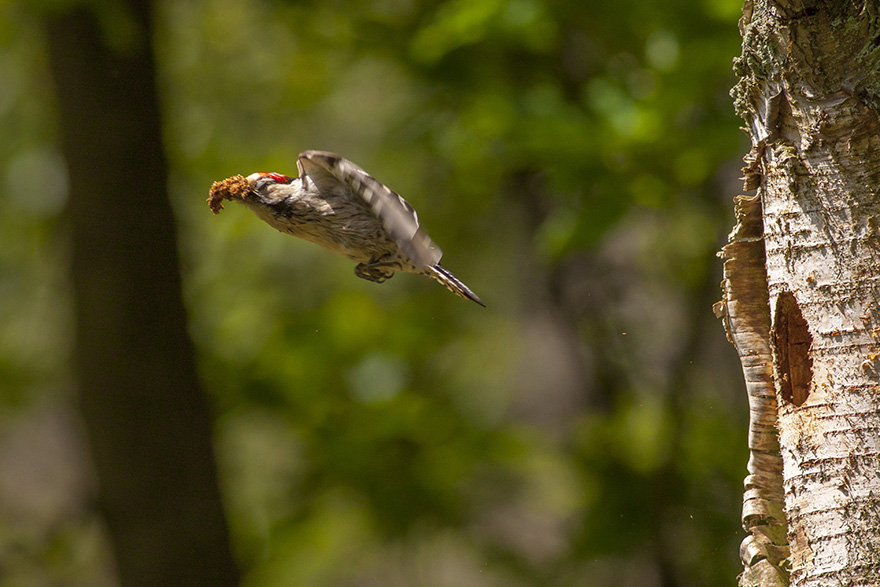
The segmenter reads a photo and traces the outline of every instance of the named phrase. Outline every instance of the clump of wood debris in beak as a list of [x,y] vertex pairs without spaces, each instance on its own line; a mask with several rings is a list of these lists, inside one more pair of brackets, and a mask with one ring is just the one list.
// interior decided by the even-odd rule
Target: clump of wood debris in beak
[[244,199],[250,191],[251,187],[247,179],[241,175],[235,175],[223,180],[214,182],[211,186],[207,200],[209,207],[214,214],[218,214],[223,208],[222,202],[225,200]]

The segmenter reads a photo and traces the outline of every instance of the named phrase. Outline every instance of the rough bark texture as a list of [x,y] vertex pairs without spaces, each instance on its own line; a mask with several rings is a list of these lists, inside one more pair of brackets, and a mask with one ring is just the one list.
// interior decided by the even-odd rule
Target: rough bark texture
[[747,123],[756,160],[747,173],[747,187],[758,188],[763,207],[763,230],[766,253],[767,294],[770,304],[774,380],[779,402],[779,439],[782,458],[792,584],[801,586],[876,585],[880,582],[880,399],[878,394],[880,339],[880,196],[880,72],[880,22],[875,1],[747,1],[741,25],[744,55],[734,63],[741,80],[733,91],[736,107]]
[[[159,110],[150,40],[149,1],[130,2],[64,5],[48,20],[50,60],[58,92],[63,147],[70,176],[69,224],[73,243],[72,270],[77,331],[74,356],[81,408],[99,481],[99,504],[111,535],[121,585],[236,585],[239,574],[232,557],[218,488],[211,440],[212,424],[198,380],[182,302],[173,217],[166,190],[166,164],[162,147]],[[86,7],[104,11],[100,19]]]

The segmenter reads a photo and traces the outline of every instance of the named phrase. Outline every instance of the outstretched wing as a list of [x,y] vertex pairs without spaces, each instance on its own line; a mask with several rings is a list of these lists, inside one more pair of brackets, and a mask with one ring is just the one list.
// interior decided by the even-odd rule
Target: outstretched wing
[[334,153],[310,150],[299,155],[297,164],[301,175],[308,175],[318,186],[320,190],[330,189],[338,182],[348,186],[352,192],[364,200],[403,252],[418,268],[432,267],[439,262],[442,252],[419,225],[417,213],[401,196],[387,187],[350,161]]

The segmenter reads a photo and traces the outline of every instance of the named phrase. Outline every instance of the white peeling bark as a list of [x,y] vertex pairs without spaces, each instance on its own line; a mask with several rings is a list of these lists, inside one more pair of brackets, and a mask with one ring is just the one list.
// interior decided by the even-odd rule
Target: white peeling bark
[[762,209],[759,197],[739,196],[735,201],[737,224],[720,256],[726,259],[724,264],[723,299],[714,308],[717,315],[724,319],[724,327],[739,355],[742,364],[750,410],[748,475],[744,481],[742,525],[749,534],[742,542],[740,554],[745,569],[738,584],[780,587],[788,585],[789,579],[784,561],[789,555],[783,509],[782,464],[776,427],[778,415],[776,392],[774,388],[767,279],[765,264]]
[[757,188],[762,203],[767,295],[772,322],[769,340],[779,412],[778,423],[790,554],[791,584],[799,586],[880,585],[880,295],[880,58],[880,10],[874,0],[825,2],[818,0],[784,1],[758,0],[746,3],[741,28],[744,37],[742,57],[734,64],[740,80],[733,92],[737,108],[749,126],[755,160],[747,172],[747,187]]

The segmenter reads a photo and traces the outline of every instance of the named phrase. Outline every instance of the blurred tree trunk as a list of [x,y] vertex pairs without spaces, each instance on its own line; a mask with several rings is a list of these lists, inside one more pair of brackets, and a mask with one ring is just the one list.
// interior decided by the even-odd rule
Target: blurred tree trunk
[[744,54],[734,64],[740,79],[732,94],[739,114],[745,119],[753,146],[745,170],[746,189],[758,189],[757,197],[737,199],[738,224],[725,251],[725,297],[718,308],[742,360],[751,405],[750,457],[742,520],[749,534],[741,550],[745,569],[740,585],[877,585],[880,566],[880,378],[880,197],[880,16],[874,0],[835,2],[816,0],[746,0],[741,27]]
[[[62,143],[70,176],[69,222],[73,243],[72,274],[75,293],[76,341],[74,356],[80,404],[99,480],[99,501],[115,552],[118,572],[122,585],[236,585],[239,575],[231,553],[214,463],[211,417],[199,385],[181,297],[175,229],[166,188],[166,163],[163,151],[153,55],[150,4],[144,0],[126,2],[63,4],[47,18],[50,58],[60,106]],[[38,176],[32,185],[39,190]]]

